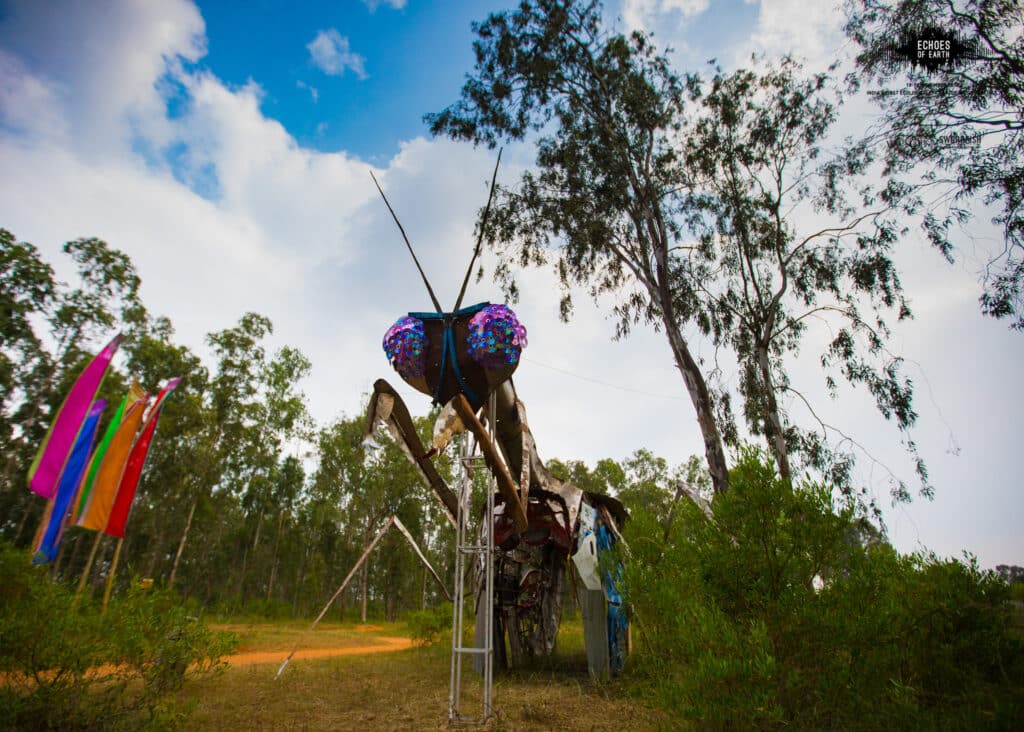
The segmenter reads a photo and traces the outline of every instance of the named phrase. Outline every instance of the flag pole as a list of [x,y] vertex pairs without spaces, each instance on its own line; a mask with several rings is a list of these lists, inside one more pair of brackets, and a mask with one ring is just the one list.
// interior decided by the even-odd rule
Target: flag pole
[[80,597],[84,590],[88,580],[93,564],[103,533],[98,530],[81,577],[76,589],[76,601]]
[[109,601],[118,564],[124,541],[124,537],[118,539],[110,571],[107,577],[105,590],[101,610],[101,615],[105,614]]

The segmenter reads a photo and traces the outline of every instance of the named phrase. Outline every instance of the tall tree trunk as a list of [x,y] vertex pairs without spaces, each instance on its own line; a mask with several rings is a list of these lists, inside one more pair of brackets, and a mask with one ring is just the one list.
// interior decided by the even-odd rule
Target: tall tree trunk
[[194,515],[199,499],[198,495],[192,503],[173,563],[168,582],[169,587],[173,586],[175,581],[180,561],[192,523]]
[[279,515],[279,519],[278,528],[275,540],[271,570],[266,599],[269,603],[271,599],[277,573],[279,557],[279,549],[281,537],[283,530],[283,526],[285,513],[282,510]]
[[13,542],[16,547],[19,543],[21,537],[31,515],[35,514],[35,507],[37,503],[35,499],[36,494],[32,493],[29,498],[25,503],[25,510],[23,513],[14,537]]
[[256,552],[261,530],[263,513],[261,510],[257,518],[257,524],[253,539],[251,546],[247,546],[243,554],[243,558],[240,581],[239,582],[239,594],[241,598],[242,605],[245,605],[247,597],[247,590],[246,581],[248,569],[248,560],[250,553],[253,555],[253,562],[256,563]]
[[[688,344],[681,332],[675,311],[669,277],[668,257],[669,237],[663,214],[658,203],[652,203],[646,218],[649,229],[648,245],[651,249],[655,262],[654,281],[646,283],[649,293],[661,312],[663,325],[677,366],[682,376],[697,416],[705,447],[705,455],[715,494],[725,492],[728,488],[728,467],[724,449],[714,412],[710,391],[698,364],[691,354]],[[643,237],[643,233],[638,226],[638,234]]]
[[158,530],[155,540],[149,546],[149,557],[143,577],[148,578],[152,578],[154,574],[158,557],[161,553],[161,548],[163,544],[164,531]]
[[711,396],[705,379],[674,319],[673,309],[670,303],[671,296],[666,285],[662,287],[661,300],[664,326],[677,366],[682,376],[697,416],[705,447],[705,456],[708,466],[713,488],[716,494],[725,492],[728,488],[728,467],[721,437],[714,414]]
[[298,614],[298,605],[300,596],[305,580],[305,572],[311,551],[308,544],[300,562],[294,586],[293,603],[293,614]]
[[791,469],[788,459],[788,452],[785,441],[785,436],[775,393],[775,389],[771,374],[767,348],[759,345],[757,349],[758,363],[765,400],[766,411],[765,420],[765,436],[774,455],[780,475],[785,480],[791,480]]
[[363,566],[362,570],[361,587],[361,622],[365,625],[367,617],[367,597],[369,560]]
[[426,605],[426,598],[427,576],[427,571],[425,566],[422,569],[421,594],[421,604],[420,609],[425,611]]

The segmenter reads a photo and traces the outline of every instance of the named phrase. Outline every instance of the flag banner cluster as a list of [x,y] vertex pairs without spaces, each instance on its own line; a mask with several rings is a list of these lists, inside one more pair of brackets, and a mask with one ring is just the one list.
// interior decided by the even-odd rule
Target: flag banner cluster
[[73,525],[123,538],[130,511],[165,400],[180,382],[180,378],[169,379],[148,410],[149,394],[134,382],[96,445],[99,423],[107,401],[94,399],[122,339],[120,333],[90,362],[74,384],[57,412],[29,473],[29,485],[34,492],[50,499],[36,542],[33,563],[46,563],[54,560],[66,526]]
[[108,367],[124,336],[118,334],[86,367],[69,392],[57,413],[29,471],[28,479],[31,490],[47,499],[51,499],[55,496],[61,476],[80,430],[104,378]]
[[93,530],[102,531],[106,526],[126,464],[128,456],[140,426],[148,394],[129,405],[119,426],[102,460],[89,496],[83,509],[78,518],[77,525]]

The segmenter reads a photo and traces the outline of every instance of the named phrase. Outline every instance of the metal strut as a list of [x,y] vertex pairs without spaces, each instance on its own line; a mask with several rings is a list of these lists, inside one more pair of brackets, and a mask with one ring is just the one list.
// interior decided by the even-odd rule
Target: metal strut
[[[497,483],[493,473],[487,467],[476,440],[471,445],[469,432],[461,434],[458,444],[457,532],[455,550],[454,602],[449,709],[449,725],[483,725],[493,716],[494,604],[494,499]],[[472,646],[465,646],[465,622],[466,568],[467,560],[475,560],[484,578],[482,595],[476,598],[476,615],[484,618],[482,639],[476,632]],[[479,718],[464,716],[461,709],[463,656],[471,656],[475,669],[482,670],[482,712]],[[486,506],[482,516],[478,542],[468,531],[472,510],[473,482],[473,467],[482,467],[486,476]],[[493,442],[497,398],[492,394],[487,401],[489,434]]]

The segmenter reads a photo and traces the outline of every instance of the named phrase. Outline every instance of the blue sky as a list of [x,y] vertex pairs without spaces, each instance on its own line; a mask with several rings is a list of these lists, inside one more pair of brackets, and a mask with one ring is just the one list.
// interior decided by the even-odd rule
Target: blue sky
[[[397,142],[424,133],[423,113],[437,110],[454,99],[473,60],[470,23],[503,6],[498,2],[479,2],[407,3],[400,7],[381,2],[374,7],[358,1],[297,3],[266,0],[249,4],[244,12],[233,2],[198,2],[206,24],[209,52],[200,63],[229,84],[242,85],[253,79],[264,88],[263,113],[281,122],[300,144],[318,150],[344,150],[369,160],[384,160],[397,152]],[[308,47],[320,37],[320,64]],[[337,66],[324,66],[325,57],[338,59]]]
[[[297,346],[315,365],[304,387],[318,422],[358,412],[375,379],[391,375],[379,343],[386,328],[401,314],[430,306],[402,243],[368,176],[371,169],[387,191],[442,301],[454,300],[472,245],[475,212],[485,201],[495,153],[429,137],[421,117],[454,101],[472,61],[470,22],[514,3],[506,2],[275,2],[223,3],[182,0],[0,0],[0,226],[37,245],[64,277],[71,276],[58,251],[62,242],[81,236],[98,236],[130,254],[143,279],[142,298],[153,313],[171,317],[181,342],[205,356],[204,334],[233,325],[246,310],[264,313],[275,323],[274,344]],[[1018,365],[1024,358],[1024,338],[977,314],[978,272],[997,235],[981,216],[967,233],[957,266],[949,267],[913,233],[901,245],[896,256],[917,320],[896,329],[894,342],[916,384],[919,423],[914,436],[930,467],[937,499],[886,510],[892,538],[902,550],[929,548],[947,556],[973,551],[985,566],[1024,562],[1017,427],[1024,405]],[[623,458],[642,446],[676,464],[701,451],[699,430],[662,336],[644,329],[617,343],[604,310],[579,293],[573,323],[559,323],[557,284],[546,270],[524,273],[517,312],[529,331],[529,346],[515,380],[543,456],[587,460]],[[618,28],[651,30],[682,70],[699,70],[712,55],[728,68],[758,53],[796,53],[814,70],[823,69],[846,51],[835,6],[803,0],[611,0],[605,14]],[[913,471],[894,428],[878,416],[863,393],[843,390],[837,402],[827,400],[815,349],[825,334],[817,333],[790,365],[793,381],[815,398],[819,414],[856,437],[864,449],[855,475],[888,507],[888,469],[911,480]],[[533,160],[529,144],[507,147],[500,178],[511,183]],[[857,100],[843,108],[842,130],[862,130],[875,113],[868,102]],[[500,292],[486,279],[466,295],[473,301],[500,299]],[[405,388],[412,412],[426,413],[428,400]],[[697,354],[711,361],[715,349],[696,338]],[[797,421],[809,418],[793,402],[784,405]],[[725,381],[735,384],[735,371],[725,364]]]

